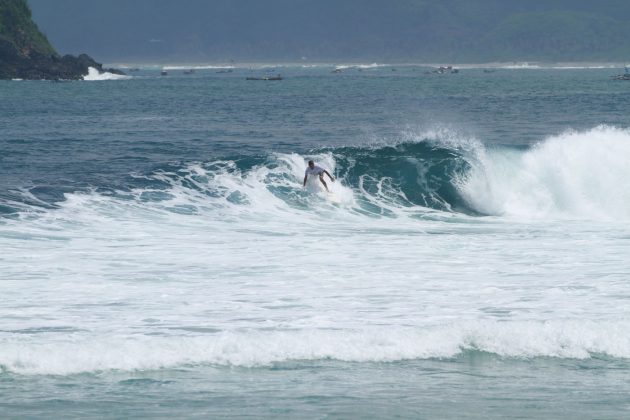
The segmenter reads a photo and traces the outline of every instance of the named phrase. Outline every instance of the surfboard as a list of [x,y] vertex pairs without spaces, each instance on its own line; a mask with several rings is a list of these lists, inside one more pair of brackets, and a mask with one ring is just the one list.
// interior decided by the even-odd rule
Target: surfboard
[[[309,193],[313,193],[318,194],[325,198],[328,201],[335,203],[340,203],[341,201],[339,197],[332,190],[327,192],[324,187],[320,181],[317,177],[313,177],[314,179],[307,180],[306,189]],[[331,188],[331,183],[327,183],[330,190]]]
[[335,203],[341,203],[341,199],[333,192],[332,191],[330,192],[325,193],[325,196],[328,201]]

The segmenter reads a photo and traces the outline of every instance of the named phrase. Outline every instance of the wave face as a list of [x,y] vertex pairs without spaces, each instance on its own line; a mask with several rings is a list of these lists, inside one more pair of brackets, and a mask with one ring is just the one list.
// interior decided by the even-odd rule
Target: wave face
[[[601,125],[588,131],[564,133],[547,139],[529,148],[501,146],[485,147],[479,140],[445,129],[419,133],[407,133],[395,143],[325,149],[308,154],[274,153],[264,156],[167,165],[150,173],[129,175],[124,182],[75,191],[80,195],[92,191],[106,192],[105,197],[134,199],[143,205],[161,207],[172,203],[171,210],[182,206],[194,210],[229,208],[245,211],[312,211],[312,205],[325,197],[302,190],[305,162],[312,158],[335,174],[339,181],[329,186],[335,190],[338,212],[376,216],[399,217],[440,212],[444,215],[493,216],[533,220],[575,219],[592,220],[630,220],[630,190],[620,187],[630,175],[626,157],[630,154],[630,130]],[[35,186],[29,189],[5,191],[0,211],[8,215],[54,207],[73,196],[71,186],[56,190]]]
[[334,151],[335,161],[342,180],[353,186],[362,200],[367,203],[375,204],[380,211],[394,206],[407,207],[418,206],[437,210],[470,213],[472,209],[463,198],[457,186],[457,180],[465,176],[471,168],[469,154],[476,151],[467,150],[460,145],[441,144],[425,134],[421,142],[404,142],[397,145],[371,148],[343,148]]

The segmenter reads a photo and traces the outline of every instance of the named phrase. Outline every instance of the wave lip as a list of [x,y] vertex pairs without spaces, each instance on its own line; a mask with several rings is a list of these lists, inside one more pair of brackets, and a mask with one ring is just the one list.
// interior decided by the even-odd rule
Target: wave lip
[[93,67],[88,68],[89,73],[83,77],[83,80],[88,81],[95,81],[118,80],[124,80],[131,79],[131,76],[115,74],[107,72],[100,73],[97,69]]
[[487,352],[501,357],[522,358],[547,357],[574,359],[586,359],[598,354],[619,358],[630,358],[630,338],[626,333],[630,326],[630,322],[554,321],[542,322],[538,321],[502,322],[478,320],[448,325],[420,328],[403,327],[371,328],[351,330],[228,331],[202,336],[182,336],[88,337],[80,338],[71,334],[57,340],[37,341],[33,339],[5,340],[0,347],[0,364],[3,370],[26,375],[65,375],[113,370],[152,370],[202,364],[229,366],[259,367],[287,361],[306,360],[333,360],[349,362],[390,362],[421,359],[452,358],[469,351]]

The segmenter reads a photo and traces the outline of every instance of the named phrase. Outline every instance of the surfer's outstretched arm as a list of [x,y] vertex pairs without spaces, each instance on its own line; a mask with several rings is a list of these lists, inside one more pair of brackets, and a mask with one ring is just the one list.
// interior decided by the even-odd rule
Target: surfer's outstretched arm
[[328,171],[324,170],[323,172],[330,178],[332,182],[335,182],[335,180]]
[[305,175],[303,182],[303,187],[307,186],[306,185],[307,180],[308,176],[309,175]]

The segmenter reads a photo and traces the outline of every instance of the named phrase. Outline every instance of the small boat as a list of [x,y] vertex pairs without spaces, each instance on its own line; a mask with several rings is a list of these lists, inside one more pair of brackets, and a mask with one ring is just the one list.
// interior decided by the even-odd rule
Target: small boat
[[167,76],[168,74],[169,73],[165,70],[163,70],[160,72],[161,76]]
[[283,80],[283,78],[279,75],[277,76],[273,76],[253,77],[247,77],[246,80],[252,80],[271,81],[276,81]]
[[625,67],[625,73],[623,74],[618,75],[614,76],[613,77],[614,80],[630,80],[630,65],[626,66]]
[[437,69],[432,71],[431,73],[436,74],[445,74],[449,73],[451,74],[455,74],[459,73],[460,70],[452,67],[453,66],[441,66]]

